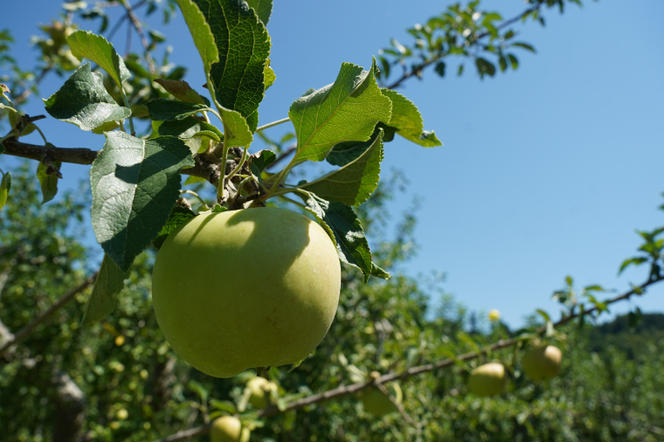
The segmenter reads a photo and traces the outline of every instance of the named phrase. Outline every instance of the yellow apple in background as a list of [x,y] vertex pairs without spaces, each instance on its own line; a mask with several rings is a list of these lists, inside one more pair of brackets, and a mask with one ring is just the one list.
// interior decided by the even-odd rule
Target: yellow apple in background
[[507,378],[503,364],[496,362],[492,362],[477,367],[471,371],[468,383],[469,388],[472,393],[478,396],[491,396],[501,394],[505,389]]
[[[388,397],[376,387],[370,387],[361,392],[360,397],[364,410],[373,415],[379,417],[392,412],[397,411],[397,408],[389,397]],[[400,386],[396,383],[384,384],[384,386],[390,395],[395,402],[401,403],[403,396]]]
[[255,408],[261,409],[266,407],[269,401],[268,400],[273,392],[277,392],[277,385],[274,383],[269,381],[263,377],[257,376],[247,381],[247,389],[249,392],[249,403]]
[[311,353],[327,333],[336,312],[340,288],[340,264],[335,246],[322,227],[303,215],[280,208],[267,207],[198,215],[177,232],[168,237],[157,254],[152,280],[153,305],[158,323],[167,340],[178,355],[202,372],[215,377],[231,377],[249,368],[284,365],[299,362]]
[[535,345],[526,350],[522,360],[522,367],[525,374],[533,381],[546,381],[552,379],[559,373],[561,364],[562,354],[559,348],[551,345]]
[[243,428],[240,420],[233,416],[223,416],[214,420],[214,421],[210,430],[210,438],[211,442],[248,442],[250,433],[248,428]]

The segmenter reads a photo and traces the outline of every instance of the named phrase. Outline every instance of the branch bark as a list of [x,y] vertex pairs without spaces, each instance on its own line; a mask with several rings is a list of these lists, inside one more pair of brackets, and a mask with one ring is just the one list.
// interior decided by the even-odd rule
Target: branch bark
[[[13,138],[2,141],[5,148],[5,154],[38,161],[55,161],[65,163],[84,165],[90,165],[98,155],[99,151],[87,148],[75,147],[67,148],[52,146],[38,145],[21,142]],[[195,166],[191,168],[184,169],[180,172],[187,175],[197,176],[205,179],[216,186],[219,178],[219,167],[209,159],[201,155],[194,156]]]

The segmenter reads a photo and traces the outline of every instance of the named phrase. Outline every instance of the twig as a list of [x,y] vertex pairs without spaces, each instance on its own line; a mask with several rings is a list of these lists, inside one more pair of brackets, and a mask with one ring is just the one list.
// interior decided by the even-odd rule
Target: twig
[[[342,385],[330,390],[293,401],[280,409],[273,405],[266,408],[258,413],[258,417],[271,417],[321,402],[354,394],[367,388],[374,387],[397,380],[404,380],[415,376],[451,366],[458,362],[463,362],[472,360],[494,351],[512,346],[524,339],[516,337],[505,340],[500,340],[475,352],[463,354],[459,356],[408,368],[404,371],[385,374],[374,380],[370,380],[347,385]],[[605,306],[630,298],[631,296],[643,294],[648,287],[664,280],[664,276],[656,278],[652,278],[622,294],[604,301]],[[210,425],[204,425],[179,432],[154,442],[174,442],[204,434],[209,430]],[[554,327],[563,325],[578,317],[588,315],[598,311],[598,306],[589,309],[568,315],[563,317],[555,323]],[[533,333],[538,335],[545,333],[547,327],[541,327]]]
[[145,51],[145,55],[149,68],[150,72],[154,74],[157,72],[155,63],[150,53],[150,45],[143,29],[142,25],[140,21],[135,14],[132,6],[130,5],[128,0],[122,0],[121,2],[126,11],[126,14],[130,21],[133,27],[136,31],[140,37],[141,43]]
[[[387,87],[389,89],[394,89],[398,87],[406,80],[415,76],[418,76],[423,70],[449,54],[445,52],[441,52],[432,58],[426,61],[416,65],[413,65],[410,71],[404,72],[400,78]],[[529,8],[517,15],[503,22],[496,27],[496,29],[502,29],[520,20],[524,17],[536,10],[540,9],[541,3],[538,4]],[[475,44],[480,40],[490,35],[490,32],[487,31],[480,34],[472,40],[471,44]]]
[[36,327],[47,320],[57,311],[73,299],[78,294],[93,284],[98,274],[96,273],[89,277],[78,286],[71,290],[28,324],[16,333],[12,339],[5,343],[0,349],[0,356],[4,354],[9,348],[18,344],[28,337]]

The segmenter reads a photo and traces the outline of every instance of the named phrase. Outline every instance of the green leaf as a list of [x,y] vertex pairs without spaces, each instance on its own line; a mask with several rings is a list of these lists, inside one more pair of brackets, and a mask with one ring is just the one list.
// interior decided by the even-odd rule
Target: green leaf
[[210,72],[212,64],[219,61],[219,56],[213,33],[198,5],[192,0],[176,0],[177,3],[181,10],[186,23],[203,62],[206,75]]
[[108,132],[106,136],[107,142],[93,163],[90,172],[93,199],[91,212],[93,228],[97,239],[105,251],[122,270],[127,270],[136,256],[158,235],[169,216],[179,194],[181,168],[194,166],[194,162],[189,149],[182,141],[174,137],[163,137],[147,140],[137,138],[121,132]]
[[396,91],[388,89],[382,89],[382,93],[391,99],[392,105],[392,112],[390,120],[387,124],[392,127],[394,127],[399,135],[421,146],[428,147],[438,146],[442,144],[433,131],[424,131],[422,117],[418,109],[414,103]]
[[245,2],[236,0],[194,0],[204,15],[214,38],[219,57],[219,61],[212,64],[209,77],[216,99],[223,108],[237,111],[247,119],[251,130],[255,130],[258,120],[256,112],[265,92],[264,69],[268,59],[270,50],[270,40],[266,28],[257,15]]
[[622,262],[619,268],[618,274],[620,275],[627,267],[631,265],[638,266],[648,261],[648,258],[644,257],[633,257],[627,259]]
[[80,60],[86,58],[94,62],[107,72],[120,88],[122,88],[122,82],[130,78],[130,74],[125,65],[123,60],[117,53],[110,42],[103,37],[88,31],[79,30],[74,32],[67,37],[67,41],[73,54]]
[[482,77],[483,79],[485,75],[494,76],[496,72],[496,69],[495,65],[486,59],[478,56],[475,60],[476,67],[481,79]]
[[262,172],[271,164],[275,161],[277,157],[275,153],[269,150],[264,149],[251,156],[250,163],[250,169],[256,176],[260,177]]
[[11,174],[8,172],[2,174],[2,178],[0,182],[0,209],[6,205],[8,198],[9,192],[11,188]]
[[274,71],[271,67],[269,63],[269,59],[268,58],[268,63],[266,63],[264,70],[265,89],[267,90],[274,82],[276,79],[276,75]]
[[61,176],[59,171],[61,164],[60,162],[49,162],[48,164],[40,161],[37,171],[37,176],[40,184],[42,195],[42,205],[54,198],[57,193],[58,178]]
[[79,68],[64,84],[59,90],[44,101],[46,110],[50,115],[57,119],[75,124],[83,130],[90,131],[109,123],[113,123],[119,120],[123,120],[131,115],[130,108],[118,105],[104,87],[102,75],[95,72],[91,72],[90,65],[86,63]]
[[126,272],[122,271],[107,254],[105,254],[91,294],[87,304],[86,311],[83,318],[83,325],[89,325],[102,319],[112,312],[116,302],[115,297],[124,288],[124,281],[127,276]]
[[298,141],[296,154],[293,161],[303,161],[307,160],[320,161],[324,159],[334,145],[347,141],[366,141],[371,137],[377,122],[389,122],[391,114],[391,100],[378,89],[375,77],[375,65],[368,71],[363,71],[361,67],[348,63],[343,63],[336,80],[333,84],[306,94],[295,101],[290,108],[289,116],[294,125]]
[[169,235],[179,230],[188,222],[197,215],[191,210],[176,204],[171,212],[166,222],[162,227],[156,238],[153,240],[153,244],[158,250],[162,245],[163,243]]
[[267,25],[272,11],[273,4],[272,0],[245,0],[251,8],[253,8],[257,15],[264,25]]
[[161,124],[158,129],[158,133],[161,135],[168,135],[175,136],[182,139],[189,139],[195,136],[202,134],[218,142],[223,140],[223,134],[214,126],[206,122],[194,117],[188,117],[183,119],[166,121]]
[[371,253],[362,225],[357,215],[352,208],[343,204],[325,200],[310,192],[301,190],[296,193],[305,203],[307,209],[327,231],[335,242],[339,256],[342,262],[357,268],[363,273],[365,282],[372,275],[383,277],[390,277],[383,269],[373,264]]
[[241,147],[248,146],[253,141],[253,136],[248,123],[244,116],[240,112],[220,107],[221,116],[223,121],[224,126],[225,148],[236,147]]
[[536,53],[536,51],[534,47],[530,44],[525,42],[516,42],[512,43],[512,46],[519,47],[533,53]]
[[382,139],[383,133],[381,129],[370,144],[360,156],[340,168],[318,179],[299,187],[316,194],[325,200],[338,202],[353,206],[363,203],[375,190],[379,182],[380,165],[383,155]]
[[180,80],[156,79],[155,82],[162,86],[167,91],[179,100],[186,103],[197,104],[210,105],[209,101],[204,97],[197,93],[186,81]]
[[212,109],[203,104],[193,104],[180,101],[165,99],[156,99],[147,104],[150,115],[153,120],[161,121],[172,120],[181,120],[198,113],[210,111]]

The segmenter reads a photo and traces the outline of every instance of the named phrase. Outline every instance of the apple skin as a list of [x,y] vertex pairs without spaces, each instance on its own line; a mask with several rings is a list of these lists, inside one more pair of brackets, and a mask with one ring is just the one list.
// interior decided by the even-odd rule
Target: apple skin
[[215,377],[231,377],[249,368],[284,365],[299,362],[311,353],[327,333],[337,309],[340,287],[340,263],[335,246],[322,227],[303,215],[282,208],[265,207],[198,215],[177,232],[168,237],[157,254],[153,272],[152,285],[153,306],[159,326],[175,352],[198,370]]
[[491,362],[477,367],[471,371],[468,383],[469,388],[472,393],[478,396],[486,397],[500,394],[505,390],[507,380],[503,364],[496,362]]
[[247,381],[247,388],[249,391],[249,402],[254,408],[261,409],[265,408],[268,404],[268,399],[273,391],[277,391],[277,385],[263,377],[257,376]]
[[247,428],[243,428],[240,420],[233,416],[223,416],[215,419],[210,430],[210,442],[247,442],[249,439],[249,431]]
[[[366,412],[375,416],[380,417],[392,412],[397,411],[397,409],[393,402],[376,387],[371,387],[361,392],[360,398],[362,402],[363,407]],[[399,384],[389,384],[384,386],[396,402],[401,403],[403,394]]]
[[522,360],[522,368],[527,377],[536,382],[547,381],[553,378],[559,374],[561,365],[562,354],[560,349],[551,345],[537,345],[529,348],[525,353]]

